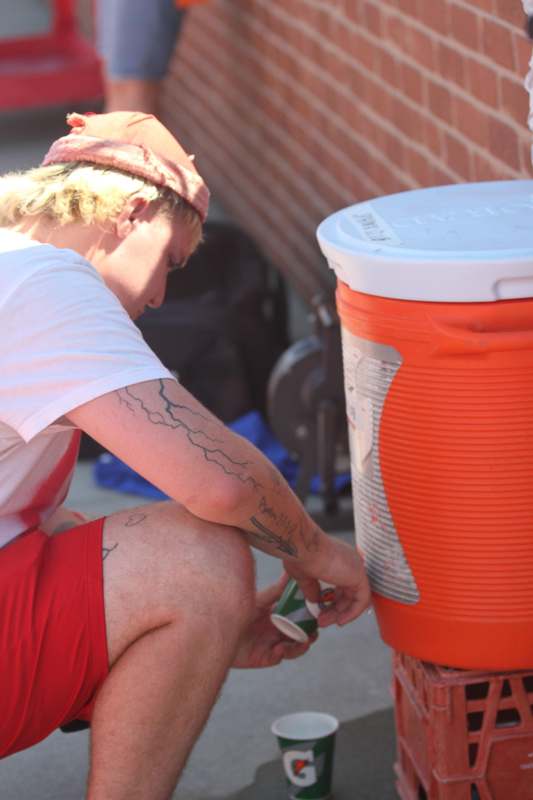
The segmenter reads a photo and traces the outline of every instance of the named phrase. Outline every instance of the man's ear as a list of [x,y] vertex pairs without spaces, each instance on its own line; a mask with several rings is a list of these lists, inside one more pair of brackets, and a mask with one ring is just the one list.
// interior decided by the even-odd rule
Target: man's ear
[[122,210],[119,214],[115,221],[115,231],[118,237],[122,239],[126,238],[132,231],[136,223],[144,214],[149,205],[149,201],[139,196],[128,198]]

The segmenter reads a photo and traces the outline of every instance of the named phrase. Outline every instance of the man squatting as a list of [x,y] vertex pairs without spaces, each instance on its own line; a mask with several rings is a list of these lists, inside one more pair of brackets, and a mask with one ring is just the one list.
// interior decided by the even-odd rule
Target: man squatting
[[[162,304],[169,270],[184,266],[201,239],[209,192],[188,155],[155,117],[139,113],[119,112],[93,115],[69,114],[70,133],[53,143],[40,167],[0,178],[0,616],[0,757],[28,748],[71,720],[91,720],[91,738],[88,800],[168,800],[230,668],[266,667],[303,654],[309,646],[291,642],[271,625],[269,615],[289,576],[296,577],[308,599],[318,600],[319,578],[337,587],[335,603],[321,614],[319,625],[346,624],[358,616],[369,603],[369,587],[358,551],[326,535],[311,519],[274,466],[247,441],[230,431],[177,382],[146,344],[133,322],[146,308]],[[82,430],[173,499],[89,521],[63,506],[76,460]],[[277,584],[257,593],[250,545],[282,560],[285,573]]]

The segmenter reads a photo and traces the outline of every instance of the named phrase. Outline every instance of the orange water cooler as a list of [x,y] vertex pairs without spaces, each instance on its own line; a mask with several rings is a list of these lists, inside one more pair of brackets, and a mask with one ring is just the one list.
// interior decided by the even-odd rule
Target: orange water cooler
[[383,639],[396,650],[424,660],[465,669],[508,670],[533,667],[533,181],[508,181],[448,186],[405,192],[354,205],[329,216],[318,228],[319,245],[338,278],[337,303],[342,326],[345,390],[350,441],[356,535],[370,578],[375,609]]

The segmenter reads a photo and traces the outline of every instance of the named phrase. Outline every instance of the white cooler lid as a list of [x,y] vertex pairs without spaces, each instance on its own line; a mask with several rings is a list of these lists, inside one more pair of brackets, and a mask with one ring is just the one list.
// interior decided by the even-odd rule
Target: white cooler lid
[[450,185],[404,192],[356,204],[332,214],[319,225],[317,235],[321,249],[338,278],[357,291],[378,296],[411,300],[465,302],[484,302],[533,296],[533,180],[517,180]]

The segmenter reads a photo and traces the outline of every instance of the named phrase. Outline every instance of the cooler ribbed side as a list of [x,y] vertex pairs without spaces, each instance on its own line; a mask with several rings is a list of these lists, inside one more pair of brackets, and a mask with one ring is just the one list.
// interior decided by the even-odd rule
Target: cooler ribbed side
[[[366,384],[380,385],[373,367],[358,374],[354,391],[370,398],[370,404],[359,417],[363,422],[372,416],[373,442],[378,434],[378,455],[372,454],[374,474],[382,488],[382,500],[366,512],[373,495],[364,490],[364,481],[371,477],[359,454],[355,456],[354,501],[358,532],[372,584],[375,610],[383,639],[395,649],[417,658],[464,669],[525,669],[533,666],[533,299],[486,303],[433,303],[393,300],[356,293],[340,282],[336,298],[343,327],[355,338],[369,343],[360,349],[382,355],[383,403],[377,404]],[[418,593],[415,602],[386,586],[375,568],[375,557],[383,548],[383,529],[397,538],[398,550],[389,574],[410,572]],[[396,352],[399,366],[391,374],[389,353]]]
[[533,366],[521,369],[449,369],[406,366],[399,372],[390,391],[383,414],[380,444],[382,470],[386,495],[406,553],[423,596],[426,611],[444,619],[454,616],[482,621],[521,619],[533,622]]

